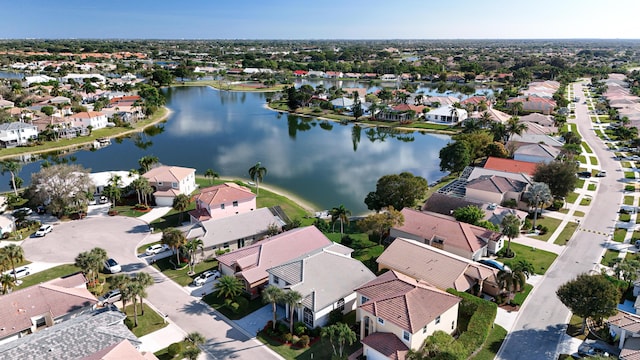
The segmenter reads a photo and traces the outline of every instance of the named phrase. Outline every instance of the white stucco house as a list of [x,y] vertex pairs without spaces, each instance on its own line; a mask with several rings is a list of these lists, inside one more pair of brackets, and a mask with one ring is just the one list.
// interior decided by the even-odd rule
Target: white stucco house
[[8,123],[0,124],[0,146],[5,148],[18,146],[27,144],[29,141],[37,139],[38,133],[37,127],[31,124],[20,122],[12,122]]
[[468,115],[467,111],[464,109],[456,108],[452,105],[445,105],[430,111],[425,114],[425,121],[456,124],[467,119]]
[[93,130],[104,128],[106,127],[108,122],[107,115],[101,112],[89,111],[91,112],[83,112],[71,115],[67,118],[72,122],[72,125],[78,127],[87,128],[91,126]]

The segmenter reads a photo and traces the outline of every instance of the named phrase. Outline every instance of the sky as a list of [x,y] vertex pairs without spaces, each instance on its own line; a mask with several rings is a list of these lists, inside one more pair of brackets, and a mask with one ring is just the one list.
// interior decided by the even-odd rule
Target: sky
[[637,20],[640,9],[640,0],[537,0],[533,1],[511,0],[453,0],[443,1],[421,0],[251,0],[239,1],[217,0],[112,0],[102,1],[80,0],[0,0],[0,39],[44,38],[49,39],[67,38],[148,39],[428,39],[574,39],[579,38],[616,39],[640,39],[640,25]]

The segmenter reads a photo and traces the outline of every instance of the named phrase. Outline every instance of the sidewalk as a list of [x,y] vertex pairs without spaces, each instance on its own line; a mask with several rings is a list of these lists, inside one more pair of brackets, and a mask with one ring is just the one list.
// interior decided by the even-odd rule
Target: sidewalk
[[171,208],[173,207],[153,207],[152,210],[145,214],[137,218],[149,224],[153,221],[163,216],[173,209]]
[[140,337],[139,339],[142,343],[139,350],[142,352],[146,351],[154,353],[169,346],[172,343],[181,341],[186,337],[187,333],[174,323],[169,320],[169,324],[165,327],[147,335]]

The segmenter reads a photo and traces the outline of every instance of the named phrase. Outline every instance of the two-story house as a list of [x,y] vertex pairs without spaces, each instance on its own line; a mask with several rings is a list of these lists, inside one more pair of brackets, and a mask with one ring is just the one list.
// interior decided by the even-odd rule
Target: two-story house
[[196,205],[196,209],[189,213],[192,223],[204,221],[212,219],[219,219],[225,217],[244,213],[252,211],[257,208],[256,203],[256,195],[249,188],[230,182],[201,189],[199,194],[195,196]]
[[38,133],[37,127],[31,124],[20,122],[11,122],[0,124],[0,146],[5,148],[19,146],[27,144],[29,141],[37,139]]
[[90,125],[92,130],[104,128],[107,126],[108,120],[106,114],[99,112],[92,111],[90,112],[82,112],[70,115],[68,118],[71,122],[72,126],[76,127],[89,128]]
[[189,195],[196,189],[195,176],[195,169],[173,166],[166,166],[162,165],[154,168],[141,175],[146,178],[154,191],[153,195],[157,206],[172,206],[174,198],[181,194]]

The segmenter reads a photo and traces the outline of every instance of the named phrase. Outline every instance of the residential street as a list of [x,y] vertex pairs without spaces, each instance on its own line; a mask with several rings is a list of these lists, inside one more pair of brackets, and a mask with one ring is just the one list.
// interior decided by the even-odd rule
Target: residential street
[[[569,310],[560,302],[555,293],[559,286],[572,279],[578,274],[592,271],[599,264],[605,245],[608,240],[604,234],[612,234],[615,226],[617,212],[622,201],[623,185],[619,164],[613,160],[613,152],[608,150],[592,129],[592,124],[585,105],[581,101],[576,104],[576,120],[579,133],[590,146],[597,157],[601,168],[607,170],[609,175],[600,179],[599,185],[588,212],[585,216],[579,229],[544,277],[533,290],[520,310],[515,323],[496,358],[508,360],[521,359],[556,359],[558,354],[564,352],[558,346],[564,334],[570,315]],[[581,83],[575,83],[573,87],[574,94],[584,100]]]

